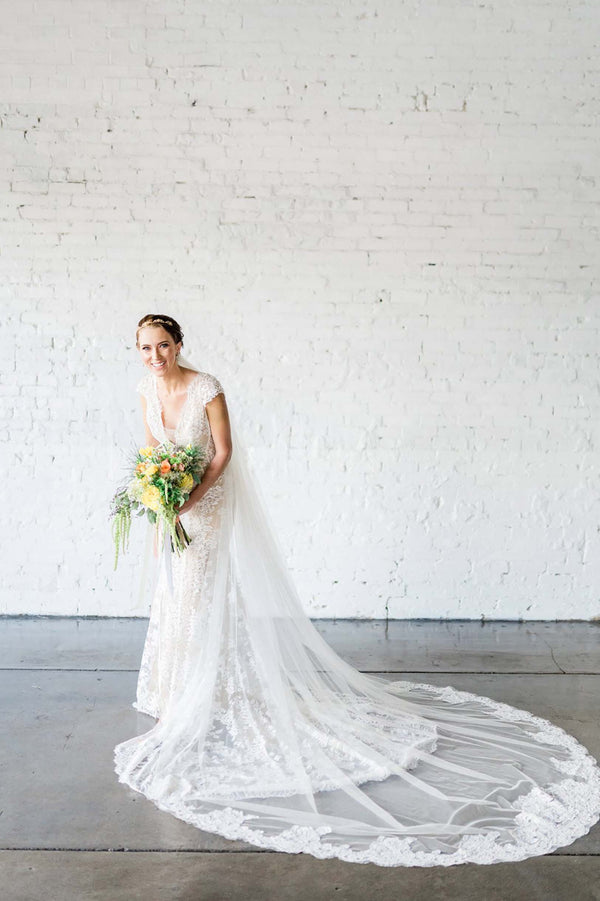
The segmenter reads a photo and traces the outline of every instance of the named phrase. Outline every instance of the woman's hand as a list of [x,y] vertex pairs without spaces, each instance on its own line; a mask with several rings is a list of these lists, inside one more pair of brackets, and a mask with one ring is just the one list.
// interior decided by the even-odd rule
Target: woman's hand
[[194,488],[187,499],[182,506],[178,508],[176,519],[177,520],[182,513],[187,513],[196,502],[198,498],[194,496],[197,488]]

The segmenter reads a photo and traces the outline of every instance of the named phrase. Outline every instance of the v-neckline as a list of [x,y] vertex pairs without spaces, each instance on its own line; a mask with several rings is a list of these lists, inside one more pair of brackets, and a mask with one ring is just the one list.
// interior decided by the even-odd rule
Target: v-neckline
[[158,391],[157,378],[156,374],[152,372],[152,376],[156,401],[158,406],[160,421],[164,435],[168,438],[168,432],[171,432],[175,437],[182,422],[184,414],[186,411],[190,396],[190,390],[192,386],[197,380],[200,374],[199,371],[189,383],[186,392],[186,396],[182,406],[177,424],[174,428],[165,426],[163,417],[164,409]]

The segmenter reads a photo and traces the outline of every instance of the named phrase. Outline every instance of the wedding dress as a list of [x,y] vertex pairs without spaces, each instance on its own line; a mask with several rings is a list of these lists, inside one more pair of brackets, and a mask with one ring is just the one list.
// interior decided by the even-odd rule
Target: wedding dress
[[[146,796],[158,807],[203,830],[270,849],[386,866],[424,866],[513,861],[551,852],[588,832],[600,815],[600,769],[587,750],[565,731],[531,713],[469,693],[408,681],[387,682],[383,678],[358,672],[333,652],[304,613],[234,429],[232,460],[204,498],[180,517],[193,541],[181,556],[172,555],[171,581],[163,565],[156,580],[134,707],[160,720],[150,730],[115,747],[115,769],[120,781]],[[155,374],[148,371],[137,386],[147,399],[147,422],[156,440],[201,444],[209,461],[215,453],[205,406],[223,387],[211,374],[196,370],[176,430],[165,430]]]

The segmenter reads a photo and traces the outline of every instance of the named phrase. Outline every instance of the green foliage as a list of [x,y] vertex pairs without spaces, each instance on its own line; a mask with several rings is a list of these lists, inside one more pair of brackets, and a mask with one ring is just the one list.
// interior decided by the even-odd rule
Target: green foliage
[[[198,445],[177,446],[168,441],[155,447],[142,448],[132,453],[127,484],[116,491],[111,502],[112,534],[115,551],[114,570],[117,566],[120,552],[124,554],[128,547],[131,527],[132,511],[137,516],[147,515],[150,522],[158,528],[161,521],[170,534],[172,548],[180,553],[191,542],[181,522],[176,521],[177,512],[200,481],[203,473],[205,457],[203,450]],[[186,476],[191,476],[194,484],[185,492],[181,486]],[[166,460],[169,464],[167,471],[161,473],[161,465]]]
[[120,548],[124,554],[128,546],[131,523],[131,506],[124,506],[118,510],[114,516],[112,524],[112,533],[115,550],[114,569],[117,568],[119,553]]

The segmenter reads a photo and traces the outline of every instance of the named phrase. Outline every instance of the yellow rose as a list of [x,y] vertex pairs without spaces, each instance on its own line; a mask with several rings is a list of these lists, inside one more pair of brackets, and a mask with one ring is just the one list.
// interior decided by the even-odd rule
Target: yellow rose
[[147,457],[152,455],[154,448],[151,446],[145,446],[147,447],[142,447],[138,450],[141,456],[145,456]]
[[146,464],[145,469],[145,476],[150,477],[157,473],[159,469],[158,465],[154,463]]
[[160,508],[162,499],[159,489],[155,486],[149,486],[142,492],[141,501],[143,504],[156,512]]
[[183,475],[180,485],[181,491],[185,493],[189,493],[193,487],[194,483],[194,479],[190,473],[187,473]]

